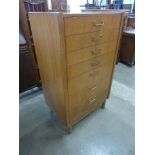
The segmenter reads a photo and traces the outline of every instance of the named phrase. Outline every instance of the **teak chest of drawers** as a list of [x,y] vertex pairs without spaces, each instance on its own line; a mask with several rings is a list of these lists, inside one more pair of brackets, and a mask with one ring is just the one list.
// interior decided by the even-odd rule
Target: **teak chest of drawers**
[[118,48],[120,37],[122,22],[122,13],[114,11],[104,12],[106,13],[81,13],[77,14],[67,13],[29,13],[31,27],[35,46],[38,63],[44,92],[46,100],[49,106],[56,114],[70,132],[73,125],[79,121],[91,112],[100,107],[105,105],[105,102],[109,95]]

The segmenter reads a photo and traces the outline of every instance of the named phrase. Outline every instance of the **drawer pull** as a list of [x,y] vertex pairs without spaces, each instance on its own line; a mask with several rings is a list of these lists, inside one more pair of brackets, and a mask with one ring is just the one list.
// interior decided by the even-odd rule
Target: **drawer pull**
[[99,60],[98,62],[95,62],[91,63],[91,66],[94,67],[99,65],[100,64]]
[[95,23],[94,26],[104,26],[104,21],[101,23]]
[[96,86],[92,86],[94,87],[90,87],[89,90],[92,91],[96,89],[98,87]]
[[99,38],[91,38],[93,39],[91,40],[96,42],[100,40]]
[[92,51],[90,52],[94,55],[98,55],[97,54],[101,53],[101,49],[97,49],[96,51]]
[[88,99],[89,103],[95,102],[97,100],[96,97],[92,98],[92,97]]
[[101,52],[102,49],[98,49],[95,51]]
[[103,36],[101,35],[98,37],[94,37],[93,36],[92,41],[98,42],[96,41],[101,41],[99,40],[103,38]]
[[89,74],[89,75],[93,77],[97,75],[98,72],[96,71],[97,72],[93,72]]

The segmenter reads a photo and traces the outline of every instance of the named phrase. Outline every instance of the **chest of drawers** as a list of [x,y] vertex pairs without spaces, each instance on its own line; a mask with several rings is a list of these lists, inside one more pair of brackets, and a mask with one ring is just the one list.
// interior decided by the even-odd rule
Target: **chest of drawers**
[[120,36],[122,21],[122,13],[118,12],[111,12],[110,11],[103,13],[84,13],[80,14],[62,13],[29,13],[31,27],[34,41],[39,68],[41,76],[44,93],[47,102],[49,106],[56,114],[64,124],[67,129],[71,130],[73,125],[82,119],[91,112],[99,107],[104,106],[105,102],[109,95],[117,53]]

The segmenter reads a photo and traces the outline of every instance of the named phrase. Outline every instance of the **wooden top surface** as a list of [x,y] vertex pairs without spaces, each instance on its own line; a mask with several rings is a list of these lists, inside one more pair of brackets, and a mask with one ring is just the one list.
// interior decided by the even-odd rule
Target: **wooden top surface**
[[85,12],[29,12],[29,14],[47,14],[56,15],[61,14],[65,17],[74,16],[82,16],[93,15],[97,14],[95,15],[102,14],[120,14],[124,12],[125,11],[115,10],[101,10],[103,11],[99,11]]

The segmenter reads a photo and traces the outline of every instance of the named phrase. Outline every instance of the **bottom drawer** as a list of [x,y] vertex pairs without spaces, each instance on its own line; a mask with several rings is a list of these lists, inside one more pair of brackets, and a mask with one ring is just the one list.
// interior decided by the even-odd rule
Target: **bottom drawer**
[[[69,101],[73,103],[71,104],[70,105],[70,120],[73,125],[75,121],[76,122],[81,119],[87,114],[101,105],[102,105],[102,103],[106,100],[108,91],[106,90],[107,91],[103,91],[105,90],[101,91],[91,96],[84,98],[81,96],[80,98],[78,94],[78,97],[74,96],[70,96],[70,97]],[[76,101],[75,99],[76,97]]]
[[[77,86],[79,86],[76,82],[76,84],[74,88],[74,94],[73,92],[69,94],[69,95],[70,115],[72,124],[74,122],[75,122],[80,119],[85,115],[91,111],[103,103],[106,98],[108,94],[108,90],[110,81],[111,74],[111,70],[110,66],[112,66],[111,63],[109,65],[107,64],[109,70],[108,71],[104,70],[103,74],[102,72],[102,77],[100,74],[96,76],[95,81],[94,79],[93,85],[80,85],[81,87],[81,89],[77,89],[76,85]],[[100,70],[105,67],[103,65],[100,69]],[[83,81],[81,80],[80,80],[81,82]],[[88,84],[90,83],[88,82],[87,82]]]
[[69,101],[70,113],[71,123],[75,122],[80,119],[85,115],[91,111],[96,108],[103,103],[107,96],[109,87],[112,70],[112,66],[113,64],[114,63],[110,62],[99,67],[92,72],[92,71],[85,74],[69,81]]

